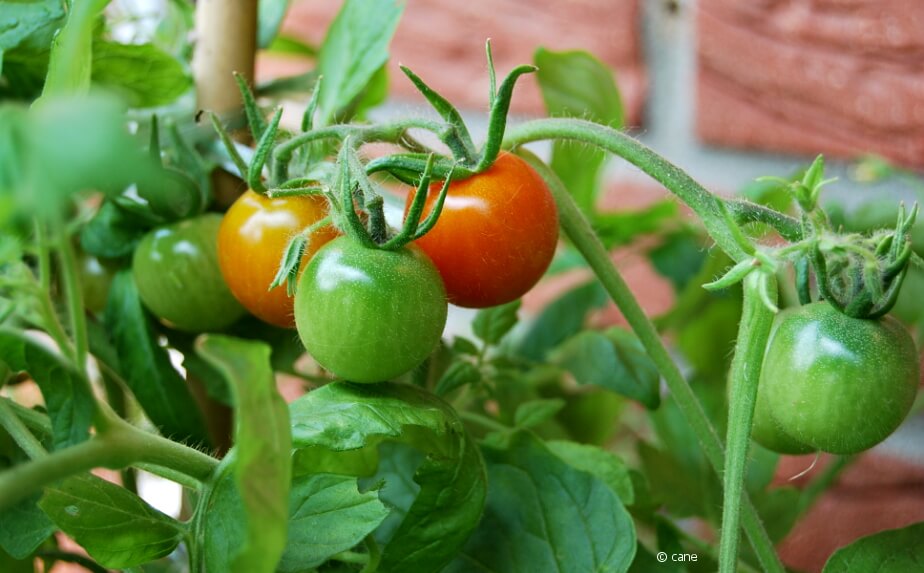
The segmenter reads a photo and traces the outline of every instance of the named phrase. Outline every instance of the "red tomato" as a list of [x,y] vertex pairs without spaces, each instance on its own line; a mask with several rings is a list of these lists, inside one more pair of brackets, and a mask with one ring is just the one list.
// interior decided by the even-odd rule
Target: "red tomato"
[[[327,202],[323,197],[311,196],[271,198],[248,189],[231,207],[224,216],[219,233],[219,262],[223,276],[233,294],[247,310],[265,322],[285,328],[294,328],[293,299],[287,295],[286,287],[269,288],[278,270],[282,257],[291,238],[327,215]],[[312,234],[300,267],[302,271],[314,252],[338,235],[332,226],[325,226]]]
[[[438,223],[416,243],[435,263],[444,281],[450,302],[462,307],[483,308],[503,304],[519,298],[533,287],[547,270],[555,251],[558,238],[558,215],[554,200],[545,182],[526,162],[513,154],[501,153],[491,168],[482,173],[451,184]],[[441,183],[434,183],[430,188],[423,217],[428,215],[439,193]],[[406,211],[414,197],[412,192],[408,197]]]

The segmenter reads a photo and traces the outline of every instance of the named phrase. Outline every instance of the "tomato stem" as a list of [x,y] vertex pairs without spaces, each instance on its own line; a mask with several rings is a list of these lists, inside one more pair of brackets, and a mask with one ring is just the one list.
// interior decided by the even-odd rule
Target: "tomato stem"
[[[547,182],[558,206],[561,228],[584,257],[641,342],[660,372],[687,422],[697,437],[714,471],[721,476],[725,461],[722,443],[691,387],[680,372],[660,338],[656,329],[613,264],[609,254],[583,213],[562,183],[551,169],[533,155],[526,152],[523,156]],[[784,569],[752,503],[745,492],[741,494],[742,508],[742,522],[763,569],[769,573],[782,573]],[[690,179],[675,167],[671,167],[675,172],[671,177],[672,181]],[[581,122],[599,128],[593,124]]]
[[774,314],[764,299],[770,297],[770,303],[774,305],[777,294],[775,277],[769,273],[754,272],[747,276],[743,283],[744,301],[735,354],[731,366],[729,379],[730,391],[724,479],[724,494],[719,556],[719,573],[732,573],[736,572],[740,527],[740,515],[750,436],[758,387],[766,346],[770,335]]
[[30,459],[36,459],[49,455],[41,443],[26,426],[13,409],[10,404],[6,399],[0,399],[0,424],[13,439],[16,443]]
[[74,350],[75,368],[85,376],[88,353],[88,339],[85,307],[77,270],[75,254],[69,238],[65,232],[59,232],[55,242],[57,254],[62,276],[70,321],[71,332],[74,342]]

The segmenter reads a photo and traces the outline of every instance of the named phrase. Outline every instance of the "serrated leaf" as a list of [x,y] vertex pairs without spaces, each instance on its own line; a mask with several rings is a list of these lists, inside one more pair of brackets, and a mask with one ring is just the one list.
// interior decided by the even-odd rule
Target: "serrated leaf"
[[4,328],[0,328],[0,361],[4,362],[14,371],[27,371],[39,386],[45,401],[45,406],[52,421],[54,449],[59,449],[85,441],[89,436],[89,431],[96,408],[96,403],[87,380],[63,360],[60,356],[29,337],[21,331]]
[[182,539],[184,529],[180,523],[151,507],[136,495],[121,487],[89,474],[70,477],[55,485],[47,487],[39,505],[59,528],[71,537],[102,565],[111,568],[133,567],[170,554]]
[[522,303],[519,299],[506,304],[479,310],[473,322],[473,331],[478,338],[489,344],[497,344],[516,324],[518,320],[517,313]]
[[37,548],[54,533],[56,527],[44,512],[38,507],[37,502],[42,494],[37,494],[29,498],[24,499],[0,513],[0,547],[15,559],[25,559],[34,553]]
[[614,491],[598,478],[586,472],[575,469],[560,459],[528,432],[517,432],[511,437],[508,449],[484,448],[490,486],[484,517],[458,558],[446,569],[446,573],[469,573],[478,572],[533,573],[539,571],[565,571],[569,572],[604,571],[618,573],[627,571],[636,551],[636,537],[633,522]]
[[347,0],[331,25],[320,51],[318,61],[318,72],[325,79],[321,84],[319,108],[322,125],[326,125],[344,108],[350,105],[363,91],[388,59],[388,47],[403,10],[403,3],[395,0]]
[[558,398],[552,399],[541,399],[525,402],[519,405],[516,410],[514,416],[514,422],[517,427],[522,428],[529,428],[534,427],[554,417],[565,405],[565,401]]
[[829,559],[824,568],[822,573],[851,573],[855,572],[870,573],[910,573],[920,571],[924,560],[924,521],[904,528],[885,531],[859,539],[853,543],[836,551]]
[[623,504],[631,506],[634,502],[634,492],[628,467],[623,460],[614,454],[599,447],[569,441],[557,440],[546,442],[546,446],[557,456],[576,469],[587,472],[597,477],[613,490],[619,497]]
[[615,328],[603,333],[592,331],[582,332],[568,340],[553,352],[550,359],[570,372],[579,384],[589,384],[602,387],[639,401],[651,410],[657,408],[660,403],[659,385],[660,374],[635,335],[621,329]]
[[172,365],[166,349],[158,344],[149,316],[143,307],[130,271],[122,271],[113,278],[105,314],[105,324],[113,345],[118,354],[120,364],[114,367],[122,376],[145,413],[163,434],[179,440],[190,440],[200,443],[208,443],[207,433],[200,413],[184,380]]
[[467,361],[462,360],[452,363],[437,383],[434,392],[440,396],[444,396],[456,389],[463,386],[476,383],[481,380],[481,373],[475,365]]
[[434,395],[415,386],[389,383],[362,385],[335,382],[313,391],[291,404],[293,443],[296,448],[316,447],[337,451],[357,450],[382,439],[395,439],[411,446],[425,454],[413,477],[420,490],[383,550],[379,571],[384,573],[412,571],[424,573],[440,571],[457,553],[480,518],[486,492],[483,460],[452,408]]
[[[266,344],[219,335],[203,335],[197,342],[197,353],[225,377],[234,394],[235,418],[233,460],[234,485],[239,493],[245,517],[246,529],[243,545],[235,548],[231,555],[231,571],[246,573],[273,573],[286,547],[289,510],[288,506],[291,470],[291,444],[288,409],[277,389],[270,361],[271,349]],[[211,566],[208,570],[225,570]]]

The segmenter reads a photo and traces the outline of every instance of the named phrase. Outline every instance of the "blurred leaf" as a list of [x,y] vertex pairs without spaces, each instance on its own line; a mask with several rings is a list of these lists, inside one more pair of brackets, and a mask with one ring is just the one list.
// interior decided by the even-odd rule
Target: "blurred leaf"
[[308,393],[291,404],[293,443],[296,448],[321,447],[335,451],[346,451],[361,448],[374,439],[388,438],[401,440],[426,454],[413,479],[420,487],[420,491],[383,551],[379,572],[438,571],[455,556],[480,518],[486,493],[486,485],[482,459],[452,408],[434,395],[415,386],[389,383],[362,385],[335,382]]
[[477,345],[472,341],[467,338],[460,336],[454,336],[452,344],[452,352],[459,354],[464,354],[472,356],[476,356],[480,354],[480,351]]
[[162,106],[172,102],[192,88],[192,80],[181,63],[172,56],[152,44],[122,44],[96,40],[93,45],[92,68],[91,78],[94,84],[98,84],[118,93],[132,108],[144,108]]
[[737,324],[740,318],[741,308],[740,300],[730,298],[717,298],[709,297],[713,299],[707,304],[700,307],[698,315],[680,328],[676,334],[677,345],[689,362],[698,372],[716,379],[723,379],[729,365],[737,334]]
[[4,571],[4,573],[35,573],[34,560],[30,558],[26,559],[16,559],[0,548],[0,570]]
[[599,213],[592,216],[591,220],[594,228],[601,240],[607,248],[628,244],[641,235],[654,233],[658,231],[668,222],[676,221],[679,211],[678,204],[671,200],[666,200],[655,203],[648,207],[633,211],[624,211]]
[[[197,342],[197,353],[224,376],[234,396],[235,410],[234,448],[232,465],[235,485],[243,507],[246,527],[243,542],[228,554],[232,571],[257,573],[274,571],[286,547],[289,510],[289,491],[291,475],[291,444],[288,409],[277,389],[270,361],[271,348],[265,344],[219,335],[202,335]],[[217,571],[228,569],[213,563],[206,568]]]
[[388,59],[388,47],[403,10],[403,4],[393,0],[346,0],[331,26],[321,47],[318,62],[318,72],[324,79],[321,85],[319,108],[322,125],[326,125],[344,108],[352,103],[366,87]]
[[290,3],[290,0],[259,0],[258,11],[257,48],[267,48],[273,43],[277,36],[280,27]]
[[437,383],[434,392],[440,396],[444,396],[456,389],[463,386],[476,383],[480,381],[482,377],[480,372],[476,366],[470,362],[463,360],[453,362]]
[[562,399],[555,398],[553,399],[543,399],[533,400],[520,404],[515,411],[514,420],[515,425],[519,428],[531,428],[539,425],[552,418],[564,407],[565,403]]
[[882,532],[862,538],[848,546],[837,550],[830,558],[824,568],[823,573],[841,573],[875,571],[898,573],[920,571],[924,558],[924,523],[918,523],[906,527]]
[[[550,116],[578,117],[619,129],[623,127],[623,109],[620,95],[611,70],[587,51],[553,52],[540,47],[534,54],[534,62],[538,68],[537,76],[547,111]],[[551,166],[585,212],[593,212],[601,168],[605,159],[605,153],[590,146],[568,142],[554,142]]]
[[519,299],[506,304],[479,310],[472,324],[474,334],[480,339],[489,344],[497,344],[516,324],[518,320],[517,314],[522,302]]
[[120,258],[131,254],[138,242],[147,231],[147,227],[138,225],[137,221],[128,215],[111,201],[104,201],[100,208],[94,215],[87,224],[82,227],[80,235],[81,248],[89,254],[103,258]]
[[26,559],[56,531],[56,527],[49,518],[37,505],[41,494],[35,494],[0,512],[0,548],[16,559]]
[[566,293],[548,305],[529,325],[525,333],[519,341],[516,350],[519,355],[531,360],[544,361],[546,353],[581,330],[590,311],[603,306],[609,299],[604,289],[594,281],[577,287]]
[[278,34],[273,37],[272,42],[265,48],[269,53],[309,57],[315,57],[318,53],[318,47],[308,44],[301,39],[283,34]]
[[23,1],[4,3],[3,10],[0,14],[0,53],[9,51],[24,44],[33,50],[48,49],[54,32],[63,24],[66,15],[65,4],[60,0],[27,0]]
[[382,546],[388,544],[405,519],[422,487],[413,479],[425,456],[411,445],[399,442],[385,441],[378,445],[378,469],[369,477],[364,478],[359,482],[362,489],[377,489],[379,498],[391,511],[375,531],[374,538]]
[[635,335],[619,328],[613,328],[604,333],[593,331],[584,331],[571,338],[553,351],[550,360],[568,370],[579,384],[590,384],[602,387],[639,401],[649,409],[656,409],[660,403],[659,385],[661,376]]
[[[793,198],[788,186],[779,181],[767,179],[768,180],[755,181],[747,184],[740,190],[739,194],[753,202],[770,207],[778,211],[784,212],[788,212],[792,206]],[[791,181],[799,181],[802,177],[802,171],[792,177]]]
[[528,432],[517,432],[511,437],[509,449],[484,448],[489,480],[488,504],[479,527],[469,539],[460,556],[446,569],[446,573],[492,571],[533,573],[539,571],[599,571],[626,572],[632,561],[636,547],[636,536],[632,520],[614,491],[594,475],[574,468],[560,459]]
[[180,523],[150,506],[139,497],[126,489],[89,474],[72,476],[63,481],[45,488],[45,493],[39,505],[59,528],[81,545],[94,559],[107,568],[124,568],[137,566],[169,554],[175,549],[183,537],[184,529]]
[[689,285],[691,280],[697,276],[707,256],[705,249],[696,233],[689,230],[681,230],[664,236],[660,245],[649,251],[649,257],[656,271],[661,275],[670,280],[677,292],[681,291]]
[[104,321],[121,364],[110,366],[120,373],[140,405],[150,419],[162,434],[178,440],[188,440],[202,444],[208,444],[207,433],[200,413],[184,380],[172,365],[166,349],[159,345],[148,314],[143,307],[130,271],[121,271],[113,278]]
[[624,505],[631,505],[634,501],[634,495],[632,483],[628,468],[623,460],[614,454],[599,447],[567,441],[549,441],[545,444],[554,454],[576,469],[589,473],[597,477],[617,494]]
[[800,491],[792,487],[781,487],[759,492],[752,492],[752,500],[763,522],[771,540],[778,543],[790,532],[801,514]]
[[711,469],[704,466],[689,466],[680,461],[673,450],[656,448],[640,440],[637,448],[644,472],[650,484],[652,494],[667,506],[670,511],[678,517],[700,516],[710,518],[718,510],[710,506],[713,502],[719,507],[721,499],[721,491],[717,479],[713,477]]
[[51,49],[48,72],[40,102],[52,96],[83,94],[89,89],[91,77],[93,29],[97,15],[107,6],[110,0],[88,0],[73,4],[63,27],[53,40]]
[[30,337],[22,331],[0,327],[0,359],[14,371],[26,371],[39,386],[52,423],[55,449],[60,449],[85,441],[89,436],[89,429],[97,407],[88,382],[56,353]]
[[598,445],[609,443],[619,426],[619,420],[626,404],[624,399],[611,391],[593,387],[583,387],[578,392],[565,394],[566,405],[556,418],[571,438],[577,442]]

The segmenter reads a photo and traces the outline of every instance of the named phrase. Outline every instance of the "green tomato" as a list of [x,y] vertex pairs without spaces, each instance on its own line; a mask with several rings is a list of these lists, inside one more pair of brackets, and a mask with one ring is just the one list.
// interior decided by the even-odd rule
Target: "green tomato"
[[84,253],[79,256],[78,267],[80,278],[80,284],[85,308],[94,313],[101,313],[105,309],[111,284],[115,271],[93,255]]
[[133,275],[141,300],[154,315],[178,330],[197,332],[222,330],[243,316],[246,312],[234,297],[225,283],[218,265],[217,250],[217,236],[222,217],[211,213],[156,229],[145,236],[135,250],[132,265]]
[[868,449],[889,436],[902,422],[912,406],[919,381],[919,363],[914,343],[907,331],[898,321],[890,317],[878,320],[857,319],[846,316],[826,303],[822,302],[786,310],[777,317],[767,352],[760,382],[766,403],[764,410],[782,433],[796,443],[833,454],[852,454]]
[[758,388],[758,393],[753,417],[752,438],[760,445],[772,451],[783,454],[796,455],[810,453],[816,450],[811,446],[801,443],[785,434],[771,413],[767,404],[767,385],[761,381]]
[[340,378],[355,382],[376,382],[388,380],[412,370],[427,358],[439,342],[447,318],[447,297],[442,281],[433,263],[417,248],[412,246],[393,251],[370,249],[345,236],[332,241],[316,253],[305,269],[299,281],[294,308],[298,332],[308,352],[322,366]]

